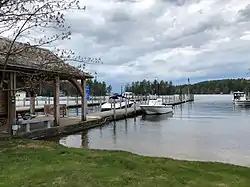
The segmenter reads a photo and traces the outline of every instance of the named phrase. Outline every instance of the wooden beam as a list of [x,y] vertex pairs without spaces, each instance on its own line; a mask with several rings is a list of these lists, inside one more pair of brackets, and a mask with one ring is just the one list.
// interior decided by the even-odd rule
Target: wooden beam
[[59,106],[60,102],[59,104],[60,100],[59,102],[60,96],[60,81],[59,76],[56,76],[54,80],[54,124],[55,126],[59,126],[60,124],[59,125],[60,113],[60,104]]
[[9,75],[9,81],[8,88],[12,90],[13,90],[13,91],[8,91],[8,132],[11,136],[12,134],[12,125],[15,124],[16,120],[16,106],[15,97],[16,91],[14,91],[15,90],[16,88],[16,73],[14,72],[10,72]]
[[30,112],[31,114],[35,114],[35,95],[34,91],[28,91],[28,92],[30,99]]
[[81,114],[82,112],[81,119],[82,121],[86,121],[87,117],[87,106],[86,91],[86,79],[81,79],[81,88],[83,89],[83,93],[81,97]]

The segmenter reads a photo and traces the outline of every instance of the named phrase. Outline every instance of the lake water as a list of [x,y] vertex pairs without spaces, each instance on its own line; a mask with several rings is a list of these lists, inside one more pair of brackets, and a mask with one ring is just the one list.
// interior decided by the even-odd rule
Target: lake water
[[197,95],[194,102],[181,105],[175,107],[173,116],[166,115],[150,116],[139,116],[135,118],[113,122],[103,127],[93,129],[80,133],[60,138],[60,144],[70,147],[85,147],[95,149],[124,150],[143,155],[153,156],[168,157],[179,159],[209,161],[217,161],[250,166],[250,110],[245,108],[240,108],[233,105],[231,95]]

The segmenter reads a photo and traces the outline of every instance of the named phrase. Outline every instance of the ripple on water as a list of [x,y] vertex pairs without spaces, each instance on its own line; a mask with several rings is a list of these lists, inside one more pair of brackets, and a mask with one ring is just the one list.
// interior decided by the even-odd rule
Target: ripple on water
[[173,116],[166,115],[154,116],[140,116],[134,119],[130,119],[119,121],[115,123],[111,123],[104,127],[90,130],[86,132],[76,134],[61,138],[60,143],[66,146],[73,147],[85,147],[97,149],[117,149],[124,150],[144,155],[170,157],[180,159],[227,162],[242,165],[250,166],[250,142],[250,110],[245,108],[235,107],[232,103],[232,97],[229,95],[215,95],[211,96],[208,95],[204,96],[195,96],[195,102],[191,103],[187,103],[175,107]]

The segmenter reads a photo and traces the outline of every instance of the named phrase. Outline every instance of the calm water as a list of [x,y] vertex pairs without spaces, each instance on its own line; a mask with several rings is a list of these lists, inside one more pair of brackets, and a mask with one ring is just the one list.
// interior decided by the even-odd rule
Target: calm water
[[250,110],[242,108],[234,107],[231,95],[211,95],[209,96],[195,96],[195,102],[177,106],[174,110],[174,116],[165,115],[155,116],[141,116],[124,120],[109,124],[103,127],[90,130],[85,132],[64,137],[59,140],[60,144],[70,147],[86,147],[94,149],[113,149],[124,150],[139,154],[153,156],[170,157],[178,159],[227,162],[242,165],[250,165]]

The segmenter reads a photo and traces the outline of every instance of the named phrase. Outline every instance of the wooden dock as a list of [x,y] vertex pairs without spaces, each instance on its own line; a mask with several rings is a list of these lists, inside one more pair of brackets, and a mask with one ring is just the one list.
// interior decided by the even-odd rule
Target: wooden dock
[[[30,139],[45,139],[54,137],[58,136],[62,136],[79,132],[100,126],[101,126],[111,121],[124,119],[130,117],[134,117],[142,114],[140,107],[135,107],[137,108],[128,108],[127,110],[127,114],[126,116],[125,109],[120,109],[116,110],[116,118],[114,118],[113,113],[113,111],[109,111],[93,113],[87,116],[87,121],[82,121],[81,122],[80,117],[68,117],[60,118],[60,126],[53,127],[49,128],[44,128],[32,130],[29,132],[19,132],[18,135],[19,136]],[[53,117],[51,117],[51,120],[53,120]]]
[[[185,98],[185,97],[180,100],[179,96],[177,95],[169,95],[167,96],[160,96],[164,101],[167,105],[177,105],[188,102],[193,101],[194,99],[193,97],[189,98]],[[105,97],[102,101],[100,98],[93,100],[89,100],[87,104],[89,107],[93,106],[97,106],[103,104],[108,101]],[[73,102],[67,102],[66,106],[68,107],[66,108],[77,108],[81,107],[81,104],[79,98],[76,99],[72,101],[75,101]],[[26,106],[17,106],[16,109],[17,112],[21,112],[21,113],[25,112],[29,112],[30,108],[30,106],[28,105]],[[135,98],[131,98],[131,100],[135,100],[137,103],[141,103],[146,101],[148,98],[145,96],[139,96]],[[40,104],[39,106],[39,102],[36,102],[35,111],[38,112],[42,112],[44,109],[44,105]]]
[[[143,113],[138,105],[146,102],[142,100],[140,100],[135,107],[127,108],[127,113],[125,109],[115,109],[115,116],[113,110],[101,112],[91,113],[87,116],[87,120],[82,122],[80,116],[74,117],[67,116],[67,117],[60,118],[60,126],[47,126],[43,124],[38,125],[34,123],[28,125],[29,128],[24,127],[19,130],[17,135],[25,138],[36,139],[44,139],[53,137],[58,136],[62,136],[79,132],[100,126],[112,121],[119,120],[131,117],[134,117]],[[186,98],[179,100],[179,97],[172,97],[174,98],[168,97],[164,97],[167,104],[175,106],[176,105],[192,101],[195,100],[192,98]],[[29,111],[29,106],[24,107],[17,107],[17,112],[22,112]],[[94,102],[92,101],[88,103],[88,106],[95,106],[100,105],[100,102]],[[36,111],[44,111],[44,106],[36,106]],[[80,104],[76,105],[68,105],[68,108],[75,108],[80,106]],[[36,117],[36,118],[49,117],[43,116],[45,115]],[[53,116],[50,116],[52,123],[53,121]],[[0,136],[1,138],[1,131]]]

